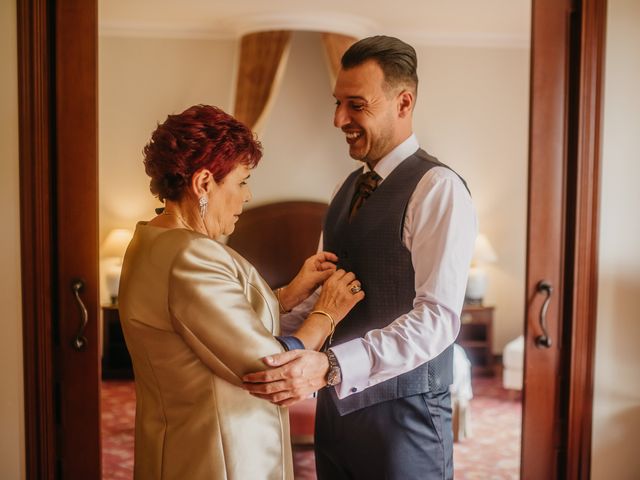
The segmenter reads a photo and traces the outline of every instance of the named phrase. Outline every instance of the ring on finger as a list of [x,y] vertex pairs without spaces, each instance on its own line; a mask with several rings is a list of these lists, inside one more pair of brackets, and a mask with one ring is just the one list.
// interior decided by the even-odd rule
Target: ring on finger
[[362,290],[361,286],[356,284],[352,284],[350,288],[350,292],[355,295],[356,294]]

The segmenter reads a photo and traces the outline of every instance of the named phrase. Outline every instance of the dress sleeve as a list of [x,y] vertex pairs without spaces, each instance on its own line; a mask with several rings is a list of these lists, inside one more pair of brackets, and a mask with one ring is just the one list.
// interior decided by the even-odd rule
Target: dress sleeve
[[245,289],[257,288],[248,283],[246,287],[240,282],[238,267],[226,250],[208,239],[193,239],[176,257],[171,268],[169,282],[169,308],[174,328],[204,364],[217,375],[239,386],[243,374],[266,369],[260,358],[276,353],[282,352],[283,348],[261,321],[248,299]]

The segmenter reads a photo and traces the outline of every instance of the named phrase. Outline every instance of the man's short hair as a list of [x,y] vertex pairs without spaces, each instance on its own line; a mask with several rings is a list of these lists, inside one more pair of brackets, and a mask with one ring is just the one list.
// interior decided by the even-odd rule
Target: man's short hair
[[396,38],[380,35],[362,39],[351,46],[344,54],[341,60],[342,69],[348,69],[358,66],[369,60],[375,60],[383,71],[386,83],[393,88],[403,84],[411,88],[417,93],[418,80],[417,71],[417,56],[414,48],[406,43]]

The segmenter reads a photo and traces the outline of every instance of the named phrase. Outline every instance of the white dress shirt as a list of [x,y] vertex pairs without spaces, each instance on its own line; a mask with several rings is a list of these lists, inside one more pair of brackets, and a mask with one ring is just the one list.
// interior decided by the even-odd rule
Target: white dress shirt
[[[460,319],[469,268],[477,232],[477,219],[470,195],[457,175],[446,167],[434,167],[428,171],[418,183],[408,203],[403,230],[403,243],[410,252],[415,273],[415,296],[412,309],[394,320],[384,328],[371,330],[361,337],[331,347],[341,367],[343,381],[334,387],[339,399],[409,371],[436,357],[455,341],[460,328]],[[381,184],[401,162],[418,150],[419,145],[414,133],[378,162],[374,170],[382,177]],[[293,331],[308,314],[319,296],[318,291],[290,313],[281,317],[283,333]],[[370,170],[365,163],[364,171]],[[334,195],[342,183],[334,191]]]

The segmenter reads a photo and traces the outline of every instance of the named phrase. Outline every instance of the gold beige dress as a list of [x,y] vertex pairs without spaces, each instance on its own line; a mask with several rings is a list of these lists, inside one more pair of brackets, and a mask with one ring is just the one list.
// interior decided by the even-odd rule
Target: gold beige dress
[[244,374],[265,368],[260,358],[284,350],[274,336],[279,333],[278,303],[270,288],[249,262],[231,249],[201,234],[183,229],[163,229],[140,222],[125,256],[119,296],[121,322],[134,367],[136,387],[135,462],[134,475],[137,480],[161,479],[166,480],[228,479],[232,480],[293,479],[287,410],[252,396],[242,389],[240,377]]

